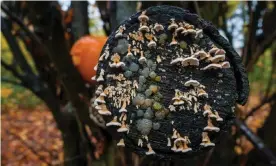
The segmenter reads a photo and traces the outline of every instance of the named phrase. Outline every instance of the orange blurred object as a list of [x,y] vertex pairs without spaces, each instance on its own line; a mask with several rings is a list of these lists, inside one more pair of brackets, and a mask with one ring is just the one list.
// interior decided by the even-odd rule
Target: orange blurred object
[[103,36],[99,37],[91,36],[84,36],[74,43],[70,53],[74,64],[82,76],[84,80],[93,83],[91,79],[96,73],[95,69],[94,71],[94,66],[98,63],[98,59],[102,49],[107,39],[107,37]]

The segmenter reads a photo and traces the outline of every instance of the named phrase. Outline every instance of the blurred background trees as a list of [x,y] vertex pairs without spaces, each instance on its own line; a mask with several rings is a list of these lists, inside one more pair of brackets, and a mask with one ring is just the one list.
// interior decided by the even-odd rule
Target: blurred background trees
[[[82,71],[93,70],[94,66],[81,64],[81,58],[94,62],[106,38],[119,23],[138,11],[157,5],[174,5],[198,14],[204,19],[211,21],[229,41],[241,56],[246,67],[249,76],[251,91],[248,103],[243,107],[237,107],[237,122],[228,134],[224,133],[221,137],[225,137],[218,146],[206,154],[186,163],[192,165],[254,165],[268,165],[276,159],[272,153],[276,153],[276,134],[273,128],[275,126],[276,90],[276,2],[251,1],[245,2],[208,2],[144,1],[140,2],[128,1],[92,1],[18,2],[1,2],[1,64],[2,138],[2,164],[20,165],[24,164],[39,165],[136,165],[181,165],[181,162],[154,163],[146,158],[140,158],[124,149],[117,149],[112,141],[112,137],[99,127],[89,116],[89,101],[93,94],[94,88],[94,83],[87,79]],[[89,56],[79,56],[82,49],[90,49]],[[80,42],[79,46],[73,46],[76,41]],[[267,146],[262,147],[263,143]]]

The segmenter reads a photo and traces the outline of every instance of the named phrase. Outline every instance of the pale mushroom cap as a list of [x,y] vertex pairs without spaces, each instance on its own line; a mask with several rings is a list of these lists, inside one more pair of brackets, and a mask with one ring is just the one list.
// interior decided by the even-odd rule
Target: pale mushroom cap
[[143,14],[142,14],[138,17],[139,21],[143,22],[144,21],[148,21],[149,19],[149,17]]
[[152,150],[147,152],[146,151],[146,155],[152,155],[156,153]]
[[104,78],[100,75],[97,79],[96,81],[98,82],[103,81],[104,81]]
[[133,55],[130,51],[129,53],[128,51],[127,56],[132,56]]
[[122,127],[118,129],[117,132],[127,132],[129,130],[125,127]]
[[208,55],[205,51],[199,51],[192,55],[193,57],[198,58],[198,56],[200,60],[201,60],[205,58],[209,56]]
[[113,121],[110,122],[106,124],[107,128],[109,126],[121,126],[121,123]]
[[184,35],[184,36],[188,34],[188,31],[185,29],[180,33]]
[[215,48],[210,49],[208,53],[211,54],[215,53],[218,49],[219,50],[217,47],[213,47]]
[[149,27],[145,25],[142,25],[139,29],[139,31],[147,31],[148,32],[149,31]]
[[111,112],[107,110],[99,110],[98,113],[102,115],[111,115]]
[[230,68],[231,67],[229,62],[227,61],[223,62],[221,64],[222,69],[223,68]]
[[117,144],[117,146],[120,146],[124,147],[125,146],[124,141],[122,138]]
[[152,48],[150,47],[156,47],[156,42],[152,41],[151,41],[148,43],[148,47]]
[[221,130],[217,127],[213,127],[207,126],[204,128],[204,131],[212,131],[219,132]]
[[170,46],[178,44],[178,42],[176,41],[172,41],[170,44]]
[[199,93],[198,96],[201,97],[201,96],[204,97],[208,98],[208,94],[203,92]]
[[182,152],[185,153],[193,150],[190,148],[186,148],[188,149],[183,149]]
[[124,35],[120,32],[118,32],[117,34],[116,32],[115,38],[118,38],[123,36]]
[[105,100],[101,99],[102,98],[98,98],[94,101],[100,103],[106,103]]
[[208,114],[212,111],[208,110],[205,110],[203,113],[204,117],[207,113]]
[[184,83],[186,84],[183,85],[187,86],[187,87],[192,85],[192,86],[196,87],[200,85],[200,83],[198,81],[194,80],[190,80]]
[[109,66],[113,68],[116,67],[116,63],[110,63]]
[[140,57],[138,61],[141,63],[142,62],[146,61],[146,58],[144,57]]
[[124,108],[122,108],[118,111],[121,113],[122,112],[126,112],[128,111]]
[[197,30],[196,33],[197,36],[196,37],[202,38],[203,36],[203,30],[201,29],[199,30]]
[[189,58],[184,58],[182,62],[183,66],[193,65],[194,66],[199,66],[199,60],[195,58],[191,57],[187,57]]
[[195,35],[196,34],[196,30],[192,29],[188,29],[187,32],[190,34]]
[[180,97],[177,96],[172,98],[173,102],[175,100],[180,100]]
[[212,143],[201,143],[200,145],[205,147],[214,146],[215,146],[215,144],[211,142]]
[[215,53],[216,55],[225,54],[226,54],[225,50],[221,49],[218,49]]
[[101,94],[100,92],[100,96],[106,97],[106,95],[103,91]]
[[126,66],[125,65],[125,63],[124,62],[120,62],[116,64],[116,66],[117,68],[122,67]]
[[220,61],[224,61],[225,59],[225,55],[223,54],[219,55],[215,55],[217,56],[210,58],[210,61],[215,63]]
[[184,104],[184,101],[180,100],[181,101],[176,101],[172,104],[175,105],[180,105]]
[[175,145],[176,143],[181,141],[185,141],[186,140],[182,137],[180,137],[174,140]]
[[177,34],[179,32],[181,32],[185,29],[182,27],[178,27],[176,30]]
[[224,120],[220,117],[219,117],[215,120],[221,122]]
[[97,89],[95,93],[98,95],[100,95],[103,91],[99,89]]
[[203,70],[215,69],[219,69],[222,68],[220,64],[210,64],[205,67],[201,69]]
[[96,72],[98,67],[98,62],[94,67],[95,68],[93,68]]
[[168,30],[170,30],[178,27],[178,25],[174,23],[173,23],[168,26]]
[[157,31],[164,30],[164,29],[163,25],[159,24],[156,23],[154,27],[155,30]]
[[182,62],[184,59],[180,57],[175,59],[174,59],[169,63],[171,64],[175,64],[179,62]]
[[200,90],[199,91],[198,95],[199,97],[202,96],[208,98],[208,93],[202,89]]

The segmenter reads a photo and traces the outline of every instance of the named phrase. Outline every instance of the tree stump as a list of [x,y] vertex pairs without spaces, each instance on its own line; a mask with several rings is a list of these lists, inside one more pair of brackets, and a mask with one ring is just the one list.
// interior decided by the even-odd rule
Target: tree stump
[[132,16],[121,24],[110,36],[103,49],[98,64],[95,68],[98,74],[94,78],[98,83],[92,105],[104,119],[106,128],[118,142],[117,146],[129,148],[141,155],[147,155],[159,159],[183,159],[192,157],[210,149],[219,141],[221,133],[228,131],[234,117],[234,109],[236,102],[242,104],[246,102],[248,94],[248,80],[241,59],[230,44],[221,36],[216,28],[210,23],[201,19],[196,15],[177,7],[165,6],[155,6],[147,9]]

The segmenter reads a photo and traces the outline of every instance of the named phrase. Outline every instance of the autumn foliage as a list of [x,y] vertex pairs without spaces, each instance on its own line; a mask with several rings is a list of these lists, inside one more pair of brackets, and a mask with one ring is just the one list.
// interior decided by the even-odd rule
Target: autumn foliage
[[57,129],[56,124],[51,114],[46,107],[42,105],[33,110],[25,109],[17,110],[17,108],[5,110],[7,109],[2,110],[1,121],[2,121],[1,140],[1,149],[2,153],[1,156],[1,160],[3,165],[49,165],[62,164],[63,160],[63,152],[62,150],[63,144],[60,131]]

